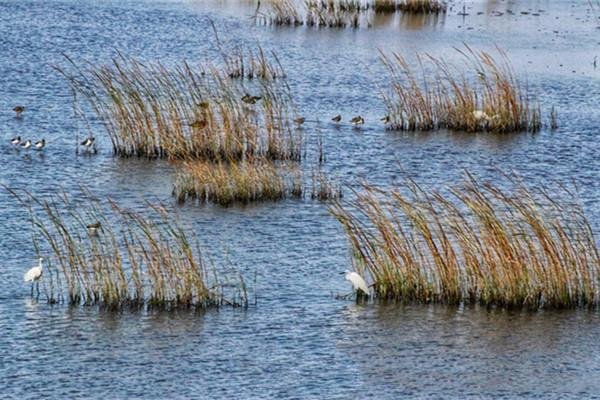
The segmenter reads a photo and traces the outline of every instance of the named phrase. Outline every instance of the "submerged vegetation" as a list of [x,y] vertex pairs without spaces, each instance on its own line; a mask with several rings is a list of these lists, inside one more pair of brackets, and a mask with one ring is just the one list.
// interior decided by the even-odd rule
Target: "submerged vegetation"
[[189,233],[160,206],[147,205],[147,215],[122,208],[108,198],[104,203],[87,192],[77,202],[64,193],[44,199],[37,198],[26,192],[10,191],[28,209],[35,232],[34,247],[39,254],[47,258],[49,269],[44,280],[49,303],[65,301],[69,304],[95,305],[111,309],[148,307],[161,309],[214,307],[222,305],[247,306],[246,285],[238,274],[232,279],[210,267],[202,254],[196,236]]
[[257,10],[256,20],[279,26],[296,26],[305,25],[309,26],[338,28],[349,27],[355,28],[361,26],[361,20],[367,21],[366,26],[371,26],[368,20],[372,13],[385,13],[392,14],[398,12],[409,14],[435,14],[444,13],[447,9],[445,2],[438,0],[374,0],[370,1],[352,0],[270,0],[269,9],[266,14],[262,14]]
[[594,234],[574,195],[564,187],[560,194],[527,187],[515,177],[509,177],[513,190],[508,191],[468,175],[463,184],[451,188],[448,195],[422,187],[408,179],[403,187],[390,190],[381,190],[366,184],[354,200],[336,204],[332,211],[345,228],[352,247],[357,269],[368,273],[373,282],[376,296],[382,299],[411,302],[476,303],[509,307],[542,308],[598,307],[600,291],[599,286],[600,258]]
[[389,74],[389,89],[383,95],[390,121],[387,128],[397,130],[422,131],[446,128],[470,132],[487,131],[502,133],[507,132],[526,131],[535,132],[540,129],[540,104],[531,98],[526,84],[522,84],[517,77],[506,54],[498,48],[499,57],[495,58],[487,52],[474,50],[466,46],[464,50],[458,50],[464,58],[468,70],[467,73],[442,59],[427,55],[417,57],[418,72],[414,70],[410,63],[403,57],[395,52],[390,55],[381,54],[381,59]]

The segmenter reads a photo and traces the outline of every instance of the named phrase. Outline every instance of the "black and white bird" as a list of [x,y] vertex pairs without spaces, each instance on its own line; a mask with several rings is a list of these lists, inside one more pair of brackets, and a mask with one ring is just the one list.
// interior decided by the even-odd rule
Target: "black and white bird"
[[35,282],[38,296],[39,294],[39,281],[43,274],[43,262],[44,260],[41,256],[38,260],[38,266],[32,268],[27,271],[24,275],[24,282],[31,282],[31,296],[33,296],[33,287]]
[[336,123],[338,123],[342,120],[342,116],[338,114],[339,115],[337,115],[330,120]]
[[11,144],[15,146],[21,143],[21,137],[19,136],[15,136],[17,137],[13,137],[10,142],[11,142]]
[[30,148],[32,144],[31,141],[32,140],[28,140],[20,144],[20,146],[21,148],[26,150]]
[[92,236],[98,236],[98,230],[102,227],[100,222],[97,222],[86,225],[86,227],[91,237]]
[[43,147],[44,149],[46,143],[44,138],[34,143],[34,148],[39,151],[43,150]]
[[87,148],[91,148],[95,142],[95,138],[93,136],[89,136],[91,137],[88,137],[81,142],[80,145],[85,147]]

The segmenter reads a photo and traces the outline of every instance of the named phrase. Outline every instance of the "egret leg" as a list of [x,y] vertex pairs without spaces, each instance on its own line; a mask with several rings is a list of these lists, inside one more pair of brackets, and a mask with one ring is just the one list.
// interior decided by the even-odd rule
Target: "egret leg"
[[40,294],[39,287],[39,281],[36,281],[36,286],[37,296],[38,298]]
[[33,297],[34,284],[32,281],[31,286],[31,291],[30,295],[33,299]]

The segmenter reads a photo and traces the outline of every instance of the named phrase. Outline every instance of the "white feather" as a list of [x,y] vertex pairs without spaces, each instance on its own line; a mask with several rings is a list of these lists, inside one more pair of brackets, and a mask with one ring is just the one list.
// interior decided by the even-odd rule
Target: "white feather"
[[364,292],[364,293],[368,295],[369,294],[369,290],[367,285],[365,281],[358,273],[349,271],[346,271],[345,275],[345,279],[351,282],[353,286],[354,290],[360,290]]

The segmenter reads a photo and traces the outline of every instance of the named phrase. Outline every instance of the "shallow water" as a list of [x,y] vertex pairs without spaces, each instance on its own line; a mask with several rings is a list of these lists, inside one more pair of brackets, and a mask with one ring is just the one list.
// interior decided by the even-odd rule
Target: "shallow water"
[[[72,116],[70,91],[51,65],[65,63],[61,53],[95,62],[106,62],[119,51],[144,60],[197,61],[218,57],[209,20],[214,20],[224,40],[275,49],[280,56],[300,110],[309,119],[304,128],[309,136],[319,130],[324,137],[328,170],[351,186],[363,178],[380,185],[391,185],[403,169],[420,182],[439,188],[458,181],[465,168],[485,179],[498,180],[497,169],[514,170],[534,185],[574,181],[596,232],[600,226],[598,142],[600,75],[593,63],[600,41],[600,11],[581,1],[466,1],[468,16],[459,16],[462,2],[438,19],[377,18],[372,28],[344,29],[277,28],[252,25],[253,2],[229,1],[96,2],[76,1],[0,1],[0,183],[46,196],[61,187],[74,194],[82,183],[131,207],[141,208],[143,197],[171,203],[171,169],[166,163],[116,159],[99,129],[100,154],[91,157],[74,155],[74,137],[82,126]],[[586,311],[539,312],[534,313],[436,306],[357,305],[332,296],[349,290],[339,273],[351,263],[342,229],[327,212],[327,205],[305,200],[229,208],[189,205],[177,208],[183,221],[195,229],[217,265],[232,264],[250,278],[258,303],[247,310],[224,310],[201,313],[109,313],[90,308],[73,308],[32,302],[21,274],[35,262],[27,220],[8,193],[0,190],[0,392],[3,398],[140,398],[322,398],[477,397],[582,398],[599,394],[598,314]],[[456,58],[453,48],[465,42],[480,49],[504,48],[539,97],[546,115],[552,105],[558,109],[560,129],[536,134],[473,135],[454,132],[414,133],[387,133],[377,120],[384,112],[377,93],[384,81],[377,59],[377,48],[411,54],[417,51]],[[49,141],[44,155],[15,152],[7,142],[15,134]],[[362,113],[367,122],[363,129],[333,128],[327,121],[339,112],[346,118]],[[28,107],[23,119],[15,119],[11,110],[16,103]]]

